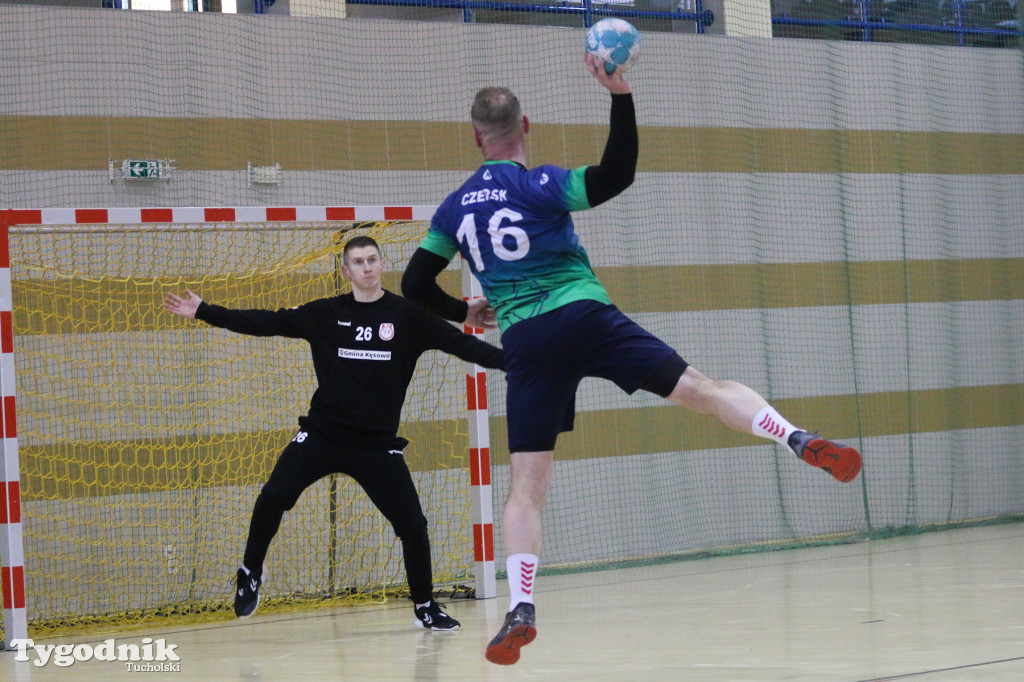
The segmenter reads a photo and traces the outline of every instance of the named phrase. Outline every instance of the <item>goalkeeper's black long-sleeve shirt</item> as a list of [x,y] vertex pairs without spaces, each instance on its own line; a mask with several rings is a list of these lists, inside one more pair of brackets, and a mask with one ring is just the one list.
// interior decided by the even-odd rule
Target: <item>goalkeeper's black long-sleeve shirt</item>
[[317,429],[335,438],[391,436],[397,432],[404,400],[419,356],[427,350],[437,349],[485,367],[503,369],[504,362],[501,349],[463,333],[459,328],[434,316],[410,301],[385,290],[383,297],[373,302],[357,302],[351,293],[312,301],[294,308],[275,310],[236,310],[201,302],[195,317],[209,324],[243,334],[259,336],[279,336],[305,339],[310,345],[318,387],[312,396],[308,415],[299,419],[300,426]]

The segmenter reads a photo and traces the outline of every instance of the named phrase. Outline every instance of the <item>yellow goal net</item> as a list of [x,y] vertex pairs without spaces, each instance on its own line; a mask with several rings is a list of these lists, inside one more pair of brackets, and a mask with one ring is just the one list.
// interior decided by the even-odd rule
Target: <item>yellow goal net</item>
[[[280,308],[346,291],[340,272],[341,247],[350,236],[367,233],[379,242],[390,265],[384,287],[396,292],[400,273],[428,224],[411,221],[18,226],[9,234],[28,621],[31,635],[107,622],[122,626],[165,617],[200,618],[231,617],[231,597],[255,496],[306,410],[316,382],[305,341],[244,336],[170,315],[160,306],[163,294],[191,289],[208,301],[234,308]],[[282,608],[331,600],[381,600],[407,594],[401,550],[388,523],[349,478],[327,477],[307,490],[284,520],[267,558],[268,580],[261,593],[263,608]],[[412,442],[405,452],[430,523],[436,586],[456,592],[473,580],[473,533],[468,488],[464,365],[457,359],[433,351],[423,356],[408,396],[400,433]]]

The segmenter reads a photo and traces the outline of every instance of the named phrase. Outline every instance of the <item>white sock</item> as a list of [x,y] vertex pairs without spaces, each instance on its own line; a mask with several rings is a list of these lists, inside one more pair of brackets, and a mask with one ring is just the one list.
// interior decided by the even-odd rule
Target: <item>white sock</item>
[[243,564],[242,563],[241,568],[244,572],[246,576],[249,576],[251,573],[249,569]]
[[754,435],[770,439],[788,447],[788,439],[792,432],[799,430],[781,416],[772,406],[766,406],[754,417],[751,428]]
[[526,603],[533,604],[533,590],[538,562],[538,557],[531,554],[522,553],[509,556],[506,561],[508,580],[510,591],[510,604],[509,611],[513,610],[519,603]]
[[431,602],[429,600],[428,602],[420,604],[416,603],[414,603],[414,608],[425,608],[429,606]]

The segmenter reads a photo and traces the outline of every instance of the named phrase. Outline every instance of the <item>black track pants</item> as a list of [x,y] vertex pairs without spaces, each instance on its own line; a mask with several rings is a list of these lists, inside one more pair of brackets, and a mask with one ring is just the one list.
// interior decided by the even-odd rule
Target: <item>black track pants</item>
[[279,528],[284,512],[291,510],[304,490],[323,477],[337,473],[348,475],[358,483],[392,526],[402,544],[404,561],[412,599],[416,604],[431,600],[433,587],[430,547],[427,525],[413,481],[401,451],[408,442],[397,437],[368,446],[346,447],[314,430],[301,430],[283,451],[255,502],[243,562],[250,571],[260,571],[272,540]]

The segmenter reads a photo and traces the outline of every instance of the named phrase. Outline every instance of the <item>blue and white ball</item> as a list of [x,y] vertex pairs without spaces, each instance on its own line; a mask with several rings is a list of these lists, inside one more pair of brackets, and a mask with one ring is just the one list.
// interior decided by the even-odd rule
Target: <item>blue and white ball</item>
[[640,34],[635,27],[625,20],[617,18],[605,18],[594,24],[587,33],[585,44],[586,51],[604,63],[606,73],[610,75],[618,69],[624,72],[633,65],[640,56],[642,39]]

